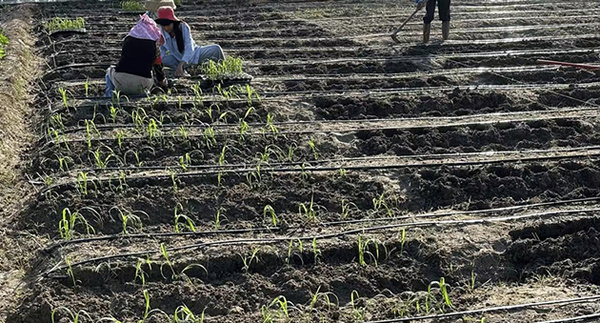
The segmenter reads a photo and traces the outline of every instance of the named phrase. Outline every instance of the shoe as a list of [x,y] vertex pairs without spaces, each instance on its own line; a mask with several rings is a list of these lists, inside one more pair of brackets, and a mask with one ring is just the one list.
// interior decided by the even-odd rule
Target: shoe
[[446,21],[442,23],[442,38],[445,42],[446,39],[447,41],[449,37],[450,27],[450,21]]
[[431,24],[424,24],[423,27],[423,42],[424,44],[428,43],[430,38]]

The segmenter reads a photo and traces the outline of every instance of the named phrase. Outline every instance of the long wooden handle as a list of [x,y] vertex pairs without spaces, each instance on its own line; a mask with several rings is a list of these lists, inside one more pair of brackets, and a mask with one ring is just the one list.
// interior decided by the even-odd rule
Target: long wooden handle
[[410,21],[421,9],[422,8],[417,8],[400,26],[395,30],[394,31],[392,35],[394,36]]
[[547,60],[539,59],[537,61],[538,64],[554,65],[563,66],[574,67],[589,70],[600,70],[600,65],[581,64],[565,62]]

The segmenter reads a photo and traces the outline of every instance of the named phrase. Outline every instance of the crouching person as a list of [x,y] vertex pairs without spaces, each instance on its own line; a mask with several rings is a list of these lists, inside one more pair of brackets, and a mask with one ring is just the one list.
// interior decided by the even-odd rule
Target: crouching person
[[159,46],[165,43],[161,30],[151,18],[145,14],[140,17],[139,22],[132,28],[126,37],[123,42],[121,57],[117,65],[109,67],[105,76],[106,84],[106,89],[105,96],[110,98],[115,90],[122,94],[131,95],[138,95],[147,93],[152,89],[156,81],[157,85],[163,88],[167,86],[160,55]]
[[175,76],[182,76],[185,74],[184,67],[187,65],[194,65],[203,63],[210,60],[215,61],[223,60],[225,57],[223,50],[219,45],[197,46],[191,35],[191,31],[189,25],[177,18],[174,13],[171,7],[166,6],[158,8],[156,22],[162,26],[165,44],[160,47],[163,65],[175,70]]

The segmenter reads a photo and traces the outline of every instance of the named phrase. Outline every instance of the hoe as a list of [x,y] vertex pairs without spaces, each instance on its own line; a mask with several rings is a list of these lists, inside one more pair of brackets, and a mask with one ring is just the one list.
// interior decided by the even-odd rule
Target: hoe
[[538,64],[550,65],[554,65],[578,68],[586,70],[600,70],[600,65],[581,64],[565,62],[547,60],[539,59],[537,61]]
[[421,8],[417,8],[399,27],[395,29],[393,33],[392,32],[391,37],[396,43],[400,43],[399,38],[398,40],[397,35],[410,20],[421,10]]

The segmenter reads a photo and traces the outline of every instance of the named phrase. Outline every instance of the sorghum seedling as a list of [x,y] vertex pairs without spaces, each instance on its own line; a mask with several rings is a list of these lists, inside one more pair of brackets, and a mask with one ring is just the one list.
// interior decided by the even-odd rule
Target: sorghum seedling
[[179,203],[178,203],[175,208],[174,212],[175,232],[177,233],[182,232],[180,228],[181,224],[182,225],[180,220],[184,220],[185,221],[183,225],[183,227],[188,229],[193,232],[196,232],[195,222],[188,216],[184,214],[181,214],[180,211],[183,211],[183,206]]
[[274,209],[271,205],[266,205],[263,210],[263,217],[267,218],[265,217],[268,215],[269,215],[271,219],[271,223],[276,227],[278,222],[278,219]]
[[244,264],[244,265],[242,269],[244,272],[248,272],[249,268],[253,261],[256,262],[260,261],[259,260],[257,256],[259,249],[257,246],[256,248],[254,248],[252,253],[251,253],[250,257],[246,256],[246,257],[239,256],[241,257]]

